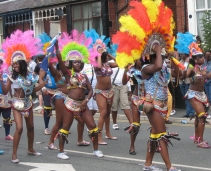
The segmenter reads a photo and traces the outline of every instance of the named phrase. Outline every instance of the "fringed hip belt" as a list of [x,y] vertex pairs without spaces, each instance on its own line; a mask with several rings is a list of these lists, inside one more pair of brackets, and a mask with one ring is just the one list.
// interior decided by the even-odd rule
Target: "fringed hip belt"
[[81,115],[82,112],[85,111],[86,108],[82,109],[81,110],[80,106],[82,102],[83,101],[77,101],[72,99],[67,96],[64,103],[66,108],[72,113],[73,113],[74,116],[78,116]]
[[10,97],[6,95],[0,94],[0,108],[10,108],[11,106],[11,98]]
[[113,89],[107,90],[94,89],[94,96],[93,94],[94,100],[96,95],[96,94],[100,94],[104,97],[106,98],[108,104],[111,104],[112,98],[113,100],[114,93]]
[[194,98],[205,105],[207,107],[209,107],[209,104],[208,99],[204,91],[202,92],[196,91],[189,89],[184,97],[185,98],[189,99]]
[[32,107],[33,105],[32,101],[28,98],[23,98],[13,97],[12,102],[12,107],[16,110],[20,112],[24,117],[28,117],[29,115],[29,111]]
[[64,99],[65,100],[67,96],[67,95],[60,91],[56,91],[54,95],[51,97],[50,102],[51,105],[54,109],[54,100],[59,99]]
[[155,99],[153,103],[154,103],[154,110],[159,111],[157,112],[161,113],[162,116],[165,117],[168,111],[167,100],[168,99],[164,100]]

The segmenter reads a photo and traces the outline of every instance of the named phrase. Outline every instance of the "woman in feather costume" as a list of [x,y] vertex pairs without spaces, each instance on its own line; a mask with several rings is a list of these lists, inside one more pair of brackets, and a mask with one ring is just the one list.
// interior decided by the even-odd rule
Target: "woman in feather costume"
[[[125,16],[121,16],[119,20],[121,24],[120,30],[113,37],[113,42],[118,44],[117,55],[116,59],[119,67],[125,67],[129,64],[133,64],[134,62],[142,57],[142,64],[143,66],[141,71],[144,87],[144,91],[143,95],[140,99],[138,107],[143,109],[147,116],[151,125],[150,137],[147,146],[146,160],[144,165],[143,170],[148,171],[162,171],[159,168],[152,164],[152,161],[156,150],[159,150],[168,171],[179,171],[174,167],[173,167],[169,157],[167,145],[170,141],[169,138],[176,138],[172,134],[167,132],[165,125],[164,118],[167,112],[167,103],[168,93],[167,95],[168,79],[170,78],[170,74],[165,65],[163,66],[163,59],[161,55],[161,49],[163,48],[169,51],[173,51],[174,38],[173,33],[174,24],[172,11],[167,7],[164,4],[161,0],[142,0],[141,2],[135,1],[131,1],[130,4],[131,8]],[[127,131],[132,133],[139,131],[140,124],[137,116],[133,116],[133,122]],[[149,65],[145,63],[149,61]]]
[[19,143],[23,129],[23,125],[22,116],[26,117],[25,118],[27,131],[28,141],[28,155],[39,156],[43,154],[35,151],[33,147],[34,139],[34,128],[33,117],[32,102],[30,98],[32,93],[40,90],[46,83],[40,84],[38,87],[34,88],[34,85],[38,82],[38,77],[28,71],[27,70],[27,65],[26,60],[40,53],[40,40],[33,37],[34,32],[30,30],[23,32],[18,30],[12,34],[2,45],[2,49],[4,50],[5,54],[4,56],[5,62],[8,66],[12,65],[12,75],[8,75],[8,79],[5,87],[1,78],[2,87],[4,94],[7,94],[10,89],[12,84],[14,89],[14,95],[12,101],[13,114],[16,126],[16,130],[14,135],[13,146],[12,163],[17,163],[20,161],[17,157],[17,152]]
[[[116,51],[116,45],[111,46],[110,50],[107,46],[110,39],[103,36],[100,37],[96,31],[92,29],[89,31],[85,31],[86,38],[87,37],[88,37],[92,38],[93,42],[91,46],[92,49],[99,54],[98,56],[90,59],[90,63],[94,66],[94,70],[96,75],[97,83],[94,90],[94,94],[93,97],[96,101],[99,109],[100,115],[100,117],[98,121],[98,126],[100,130],[101,131],[102,131],[104,123],[105,123],[106,134],[104,138],[112,140],[117,140],[118,138],[111,135],[110,130],[110,115],[112,104],[114,94],[111,83],[111,76],[113,72],[112,68],[118,67],[117,66],[116,62],[112,63],[109,63],[109,60],[116,60],[111,54]],[[102,136],[102,132],[99,133],[98,144],[101,145],[107,145],[107,142],[103,141]]]
[[[84,63],[89,63],[89,58],[97,56],[98,54],[92,50],[88,48],[92,42],[92,39],[86,38],[84,34],[80,34],[75,30],[73,30],[70,36],[66,37],[64,32],[59,39],[58,42],[59,42],[56,46],[56,52],[59,63],[60,68],[65,78],[71,78],[65,81],[69,83],[67,87],[69,92],[65,99],[65,109],[67,109],[63,111],[63,122],[62,129],[59,130],[60,140],[59,144],[60,152],[57,157],[61,159],[66,159],[70,158],[64,153],[64,141],[68,142],[68,137],[69,129],[72,123],[74,117],[81,117],[84,122],[89,130],[88,132],[93,144],[94,151],[93,154],[98,157],[103,157],[102,152],[98,150],[98,136],[99,130],[94,121],[91,111],[88,109],[87,104],[93,93],[93,91],[89,81],[86,75],[81,73],[82,69],[83,69]],[[85,96],[85,91],[87,88],[89,92],[87,96]],[[67,66],[69,70],[66,69]]]

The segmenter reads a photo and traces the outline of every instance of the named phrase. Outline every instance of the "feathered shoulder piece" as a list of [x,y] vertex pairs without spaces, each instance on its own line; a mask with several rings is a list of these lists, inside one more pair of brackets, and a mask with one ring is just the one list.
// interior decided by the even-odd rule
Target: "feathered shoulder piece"
[[30,30],[23,32],[19,30],[18,30],[11,34],[10,39],[8,36],[5,41],[2,45],[2,48],[5,53],[4,54],[5,63],[9,66],[14,62],[16,62],[19,60],[26,60],[38,54],[42,53],[40,39],[34,37],[34,31]]
[[175,47],[179,53],[188,54],[188,55],[190,54],[190,50],[189,48],[190,44],[196,41],[194,35],[192,35],[192,34],[188,32],[184,33],[184,34],[179,32],[177,35],[176,43],[178,43],[175,46]]
[[152,48],[155,43],[160,44],[162,48],[164,48],[168,51],[173,51],[174,38],[173,34],[173,30],[175,26],[173,19],[173,14],[171,10],[167,7],[164,4],[161,0],[142,0],[142,2],[138,1],[131,1],[130,4],[131,9],[127,13],[127,14],[120,17],[119,21],[121,25],[119,30],[112,38],[112,43],[118,44],[117,55],[116,61],[121,68],[133,63],[142,56],[148,55],[153,53]]
[[73,30],[70,35],[64,31],[58,40],[59,42],[59,48],[61,52],[62,58],[63,61],[76,60],[80,60],[84,62],[85,63],[89,63],[89,59],[97,56],[98,54],[88,48],[92,43],[92,39],[90,38],[86,38],[83,32],[81,35],[77,30]]

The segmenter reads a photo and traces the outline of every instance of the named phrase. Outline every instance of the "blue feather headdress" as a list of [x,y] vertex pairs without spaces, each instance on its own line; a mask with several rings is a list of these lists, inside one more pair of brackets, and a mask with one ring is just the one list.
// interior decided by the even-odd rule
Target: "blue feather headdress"
[[188,54],[188,55],[190,54],[190,50],[189,48],[190,44],[196,41],[194,35],[192,35],[192,34],[188,32],[184,33],[184,34],[179,32],[177,35],[177,40],[176,38],[177,45],[176,43],[175,47],[179,53]]
[[96,31],[95,29],[91,29],[88,31],[89,30],[84,31],[85,36],[88,38],[92,38],[93,41],[90,47],[88,48],[92,48],[97,51],[100,48],[102,48],[113,56],[116,57],[116,53],[118,46],[119,45],[115,44],[110,45],[110,47],[108,46],[110,42],[110,38],[106,38],[106,36],[104,35],[100,36]]

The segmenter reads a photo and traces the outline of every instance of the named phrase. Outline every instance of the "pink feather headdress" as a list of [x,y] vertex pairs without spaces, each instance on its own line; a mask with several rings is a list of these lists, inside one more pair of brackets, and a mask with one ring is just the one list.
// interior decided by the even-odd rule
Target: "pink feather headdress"
[[62,58],[63,61],[76,60],[80,60],[84,62],[85,63],[90,63],[95,66],[97,66],[97,64],[96,60],[92,60],[99,55],[98,54],[98,53],[93,50],[88,48],[92,43],[92,39],[90,38],[86,38],[83,32],[81,35],[77,30],[73,30],[70,35],[64,31],[58,40],[59,44],[59,48],[61,52]]
[[30,30],[23,32],[19,30],[18,30],[11,34],[10,39],[8,36],[5,41],[2,45],[2,48],[5,53],[4,55],[5,63],[9,66],[14,62],[15,62],[19,60],[26,60],[31,58],[36,55],[40,54],[42,52],[41,49],[42,44],[40,43],[40,39],[34,37],[34,31]]

